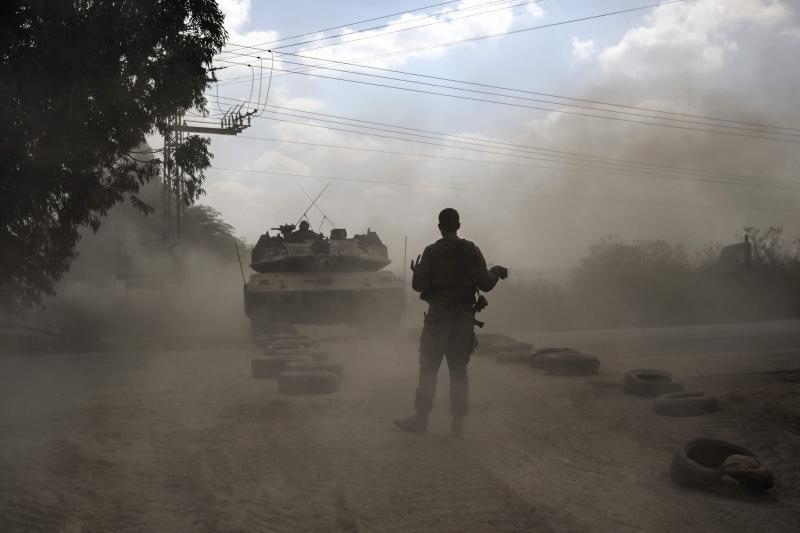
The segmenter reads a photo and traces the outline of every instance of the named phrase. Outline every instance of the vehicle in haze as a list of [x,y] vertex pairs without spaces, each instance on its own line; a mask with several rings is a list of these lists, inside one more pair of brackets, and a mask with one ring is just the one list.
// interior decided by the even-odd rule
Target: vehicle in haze
[[252,251],[251,268],[257,272],[251,275],[244,288],[244,307],[255,334],[278,330],[290,324],[344,324],[384,329],[396,324],[404,311],[405,293],[404,283],[392,273],[383,269],[390,264],[387,248],[376,233],[368,229],[365,234],[357,234],[349,238],[345,229],[334,228],[328,237],[308,229],[308,224],[301,223],[299,230],[293,223],[279,226],[275,235],[263,234]]

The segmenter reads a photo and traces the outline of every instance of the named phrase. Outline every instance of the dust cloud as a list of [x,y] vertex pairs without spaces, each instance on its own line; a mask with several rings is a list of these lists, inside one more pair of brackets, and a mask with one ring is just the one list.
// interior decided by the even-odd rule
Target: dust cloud
[[[351,110],[327,109],[322,101],[278,85],[270,102],[385,121],[493,141],[663,166],[626,167],[538,153],[545,161],[495,154],[490,162],[391,156],[378,151],[435,152],[381,140],[256,121],[247,134],[376,150],[347,152],[304,145],[261,145],[243,138],[214,138],[205,204],[188,209],[181,238],[163,239],[159,184],[153,182],[141,196],[157,210],[147,217],[125,204],[111,210],[97,233],[85,232],[73,266],[43,308],[31,310],[25,321],[62,332],[63,343],[42,357],[18,354],[0,356],[0,525],[24,530],[239,531],[676,531],[689,524],[702,531],[791,530],[800,507],[799,329],[800,263],[796,143],[718,134],[467,103],[455,108],[400,95],[392,106],[362,88],[348,94]],[[510,277],[487,295],[490,303],[478,319],[522,354],[515,367],[483,346],[468,356],[470,377],[466,440],[444,437],[449,423],[447,372],[442,368],[428,436],[400,433],[391,419],[414,408],[424,303],[407,285],[405,313],[384,336],[301,325],[285,353],[251,334],[235,246],[239,246],[245,278],[250,276],[250,248],[267,228],[296,221],[307,207],[314,231],[345,227],[350,235],[372,229],[388,247],[393,274],[410,282],[409,262],[439,237],[436,214],[447,206],[461,213],[461,236],[478,244],[489,264],[510,267]],[[531,80],[528,86],[580,98],[760,124],[799,124],[800,30],[796,5],[775,0],[696,0],[657,8],[624,34],[591,33],[590,26],[576,26],[567,81]],[[726,485],[710,495],[676,488],[668,476],[672,453],[698,434],[739,441],[774,465],[779,481],[769,496],[756,496]],[[622,393],[624,374],[634,368],[663,368],[690,391],[713,391],[722,408],[711,416],[667,417],[654,414],[649,400]],[[295,349],[344,368],[336,394],[284,395],[275,379],[255,379],[254,361],[274,361]],[[597,375],[560,377],[535,366],[538,348],[570,347],[600,365]],[[741,242],[746,235],[753,252],[753,268],[733,271],[719,260],[723,246]],[[245,25],[251,2],[233,0],[224,3]],[[442,149],[434,155],[488,160],[480,152]],[[325,216],[307,200],[329,182],[333,184],[319,202]],[[258,170],[321,177],[259,176]],[[549,52],[531,47],[531,62]],[[242,165],[251,174],[224,171]]]
[[[720,283],[704,250],[742,241],[745,227],[783,227],[782,246],[790,256],[800,229],[794,180],[800,157],[793,143],[756,139],[758,127],[725,130],[736,136],[547,113],[459,102],[458,117],[446,106],[424,115],[402,106],[388,110],[389,122],[439,130],[443,120],[457,125],[451,134],[605,158],[661,165],[669,171],[590,163],[539,151],[543,161],[457,150],[440,150],[440,155],[493,160],[489,163],[388,156],[384,154],[284,145],[263,146],[243,139],[213,139],[218,163],[256,159],[251,170],[267,169],[324,176],[359,176],[377,181],[406,182],[418,188],[335,181],[319,203],[329,218],[314,206],[307,211],[314,227],[326,232],[333,223],[354,233],[372,228],[388,246],[394,273],[401,278],[410,275],[407,263],[438,237],[435,214],[448,205],[462,212],[462,236],[479,244],[489,263],[509,266],[512,278],[490,296],[489,323],[544,329],[688,323],[718,320]],[[800,120],[793,90],[800,80],[792,62],[800,45],[797,10],[789,3],[763,0],[739,0],[734,9],[720,0],[706,0],[657,8],[635,27],[618,36],[593,36],[590,28],[577,28],[571,60],[576,76],[552,91],[580,98],[760,124],[790,125]],[[185,242],[170,250],[161,240],[158,212],[142,225],[128,213],[110,215],[96,235],[85,235],[78,259],[49,308],[78,321],[70,306],[98,309],[94,323],[110,329],[134,328],[142,320],[150,333],[189,328],[226,330],[238,335],[242,329],[241,278],[231,247],[210,253]],[[325,180],[313,181],[276,176],[242,176],[210,169],[205,202],[219,210],[232,233],[253,244],[268,227],[295,220],[310,204],[298,184],[314,195]],[[651,294],[643,292],[632,301],[614,301],[575,283],[575,276],[597,245],[612,235],[620,252],[645,253],[649,246],[668,250],[664,265],[650,264],[646,279],[666,292],[680,293],[654,313]],[[176,268],[183,269],[181,284],[126,290],[120,278],[121,257],[152,277],[170,278]],[[332,131],[317,131],[313,141],[371,149],[399,149],[391,141],[349,137]],[[274,94],[276,104],[326,110],[321,102],[278,86]],[[253,125],[253,137],[265,132],[283,138],[307,139],[308,131],[293,124]],[[416,322],[423,306],[409,293],[406,322]],[[377,102],[366,96],[352,116],[369,116]],[[685,300],[701,286],[708,287],[698,302]],[[608,306],[618,309],[606,323],[591,317],[608,316]],[[491,120],[491,135],[480,132],[479,125]],[[791,312],[768,310],[762,316],[785,316]],[[403,147],[404,151],[425,152],[425,146]],[[785,180],[778,183],[736,176]],[[245,275],[251,274],[244,248]],[[670,122],[674,126],[692,126],[690,122]],[[156,306],[158,313],[136,311]]]
[[[127,205],[121,205],[111,210],[98,232],[85,232],[77,250],[77,257],[69,272],[56,288],[57,294],[45,301],[42,309],[33,309],[27,320],[62,333],[67,348],[79,350],[144,347],[159,348],[245,340],[249,336],[249,325],[243,311],[243,282],[235,248],[240,247],[244,268],[248,268],[249,249],[228,232],[228,227],[204,206],[190,208],[184,220],[184,238],[165,241],[162,236],[162,220],[158,198],[160,184],[153,183],[144,190],[144,196],[157,210],[147,216]],[[203,222],[221,227],[200,229]]]
[[[681,169],[696,169],[720,178],[674,170],[655,176],[651,169],[630,173],[575,165],[575,161],[546,162],[494,155],[492,160],[537,168],[378,155],[301,146],[273,145],[266,147],[244,140],[237,143],[237,156],[256,159],[248,168],[412,183],[421,188],[335,182],[319,203],[337,224],[361,231],[371,226],[388,244],[396,273],[402,270],[404,239],[408,238],[407,256],[413,258],[438,237],[435,218],[439,210],[452,205],[462,213],[462,235],[478,244],[490,262],[505,264],[526,281],[550,276],[563,277],[607,234],[629,241],[661,239],[700,251],[707,245],[740,241],[745,226],[783,226],[788,239],[800,237],[796,191],[732,175],[793,180],[800,160],[793,143],[658,127],[460,102],[421,114],[406,99],[379,117],[386,122],[442,131],[442,123],[456,124],[451,134],[630,161],[639,161]],[[576,75],[551,91],[580,98],[757,123],[792,126],[799,118],[793,90],[799,81],[792,60],[800,45],[796,10],[790,3],[755,0],[728,1],[707,0],[658,8],[636,27],[613,39],[592,36],[590,28],[577,28],[579,43],[599,39],[571,56]],[[267,225],[295,219],[308,203],[293,179],[276,176],[242,176],[212,170],[208,199],[252,243]],[[361,148],[430,152],[425,147],[318,131],[312,141]],[[279,138],[309,139],[309,130],[289,123],[254,127],[254,137],[263,132]],[[320,102],[278,90],[275,103],[332,113]],[[349,116],[375,119],[378,102],[367,92]],[[440,155],[485,159],[486,155],[460,150],[441,150]],[[222,159],[235,142],[226,138],[218,142]],[[308,190],[319,190],[325,181],[299,180]],[[315,227],[322,215],[310,210]],[[435,97],[414,96],[435,105]],[[487,122],[491,124],[490,135],[480,130]],[[352,88],[354,99],[363,94]]]

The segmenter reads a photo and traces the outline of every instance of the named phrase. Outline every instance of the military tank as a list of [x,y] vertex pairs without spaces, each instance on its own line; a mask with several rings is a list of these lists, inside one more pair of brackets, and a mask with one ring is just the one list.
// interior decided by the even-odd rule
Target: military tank
[[366,233],[348,237],[346,229],[333,228],[328,236],[310,230],[307,222],[302,221],[298,227],[293,224],[287,224],[271,229],[275,234],[266,233],[261,236],[252,251],[250,267],[257,273],[251,274],[244,288],[244,307],[255,334],[265,333],[282,329],[292,324],[344,324],[384,329],[397,323],[404,310],[405,291],[403,282],[390,272],[383,269],[390,264],[387,248],[376,233],[368,229]]

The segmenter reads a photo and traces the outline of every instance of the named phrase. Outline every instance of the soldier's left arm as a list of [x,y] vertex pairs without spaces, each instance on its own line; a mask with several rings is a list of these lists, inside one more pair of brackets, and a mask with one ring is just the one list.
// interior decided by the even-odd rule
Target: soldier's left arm
[[485,259],[477,245],[475,249],[477,253],[477,259],[478,289],[484,292],[488,292],[492,290],[500,279],[497,273],[488,269],[487,268]]

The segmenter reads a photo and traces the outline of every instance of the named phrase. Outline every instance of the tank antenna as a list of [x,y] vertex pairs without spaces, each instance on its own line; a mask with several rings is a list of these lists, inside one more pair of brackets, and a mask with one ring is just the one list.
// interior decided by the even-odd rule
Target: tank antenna
[[305,217],[310,209],[315,206],[316,202],[324,193],[330,185],[328,182],[320,192],[311,202],[311,203],[301,215],[297,221],[296,225]]
[[[327,215],[321,208],[318,203],[314,202],[313,205],[323,216],[323,219],[318,230],[318,232],[320,231],[322,226],[327,219],[332,228],[336,228],[335,224]],[[309,200],[314,200],[309,193],[299,184],[300,189]]]
[[240,254],[238,246],[238,242],[235,238],[233,239],[240,268],[240,270],[243,282],[243,286],[246,286],[246,281],[244,273]]

